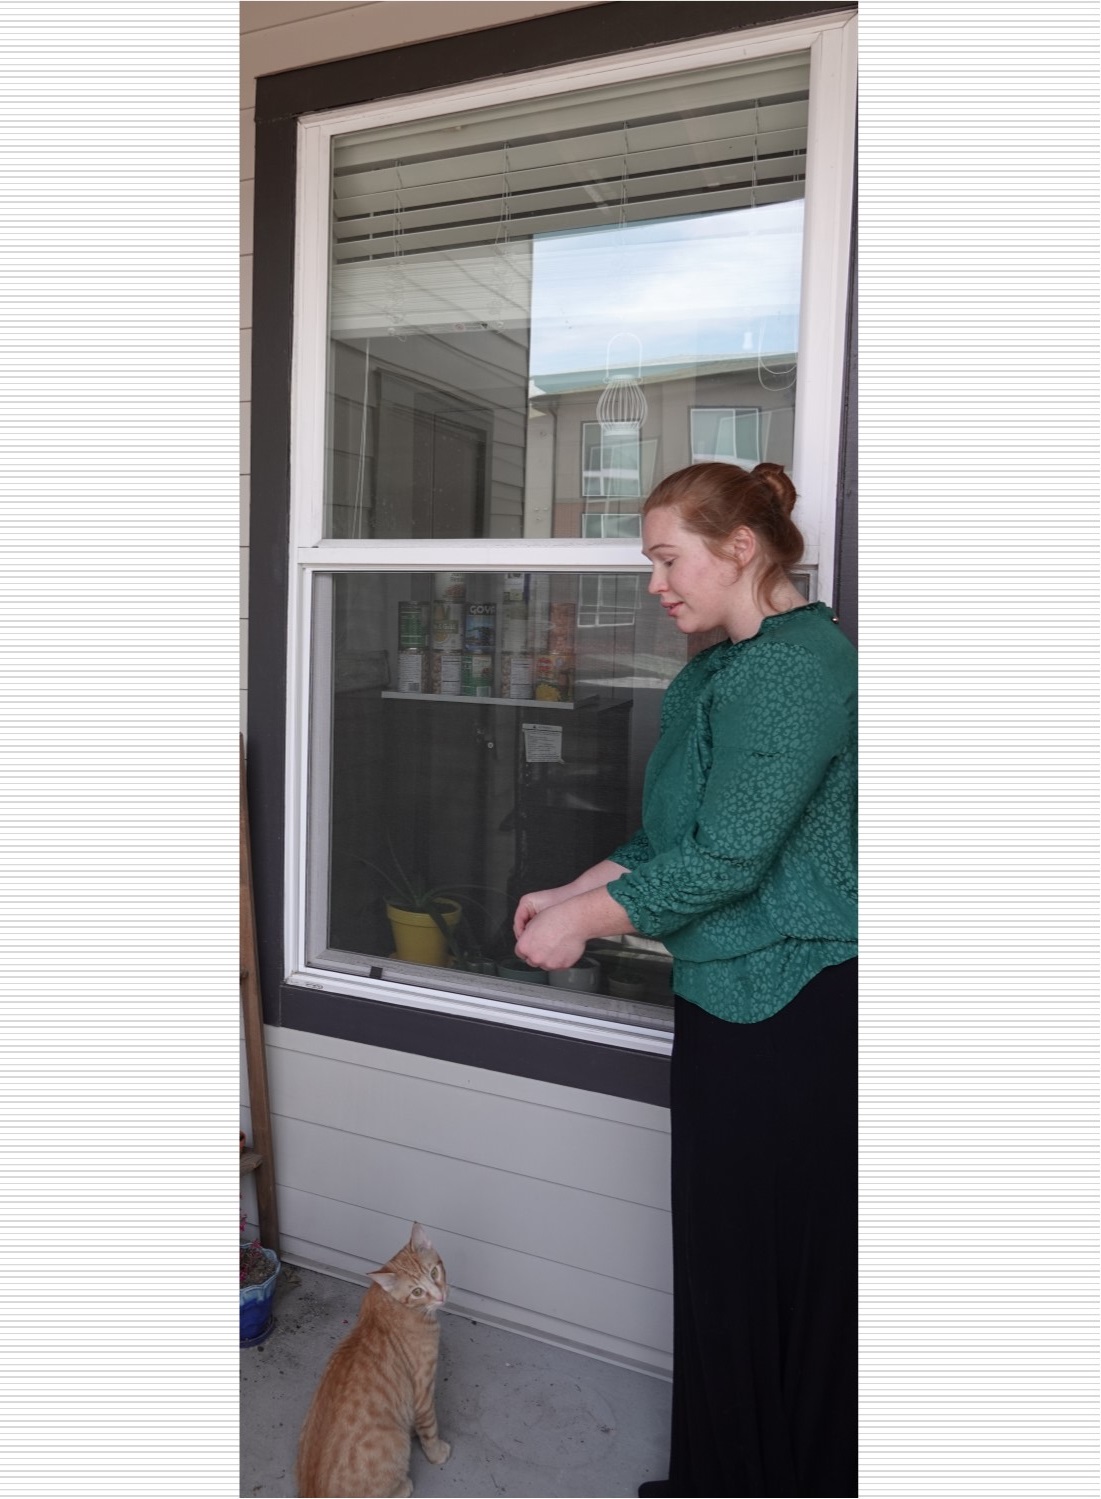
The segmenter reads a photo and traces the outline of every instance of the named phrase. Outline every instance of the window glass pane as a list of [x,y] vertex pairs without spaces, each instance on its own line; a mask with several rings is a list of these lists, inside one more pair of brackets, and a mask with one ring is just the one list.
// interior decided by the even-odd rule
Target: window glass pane
[[762,460],[761,451],[762,412],[757,408],[695,408],[690,412],[692,462],[715,461],[734,463],[746,467],[752,467]]
[[[381,967],[387,979],[462,989],[464,985],[506,1000],[631,1019],[668,1021],[670,959],[661,945],[638,938],[593,941],[583,991],[509,976],[512,914],[520,894],[565,882],[609,854],[638,828],[644,767],[657,737],[663,690],[686,660],[686,643],[645,592],[645,574],[449,574],[379,572],[324,575],[315,588],[310,815],[311,872],[307,896],[310,963],[360,972]],[[430,910],[411,924],[399,910],[431,892],[444,901],[442,932]]]
[[336,538],[400,538],[589,536],[593,501],[625,505],[700,452],[739,463],[792,461],[809,67],[805,60],[784,57],[338,135],[333,141],[325,533]]

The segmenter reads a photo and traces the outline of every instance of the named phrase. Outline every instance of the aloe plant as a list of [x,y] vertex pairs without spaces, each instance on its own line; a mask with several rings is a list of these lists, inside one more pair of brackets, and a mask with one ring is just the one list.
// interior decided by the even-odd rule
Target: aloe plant
[[[387,869],[357,854],[357,861],[374,871],[384,882],[387,901],[396,908],[430,915],[446,941],[448,948],[457,959],[464,955],[459,949],[456,931],[444,920],[445,903],[461,904],[458,898],[459,892],[477,890],[499,893],[492,887],[474,884],[444,885],[430,886],[419,876],[409,874],[398,859],[388,834],[387,841],[391,867]],[[468,901],[482,910],[486,909],[479,901]]]

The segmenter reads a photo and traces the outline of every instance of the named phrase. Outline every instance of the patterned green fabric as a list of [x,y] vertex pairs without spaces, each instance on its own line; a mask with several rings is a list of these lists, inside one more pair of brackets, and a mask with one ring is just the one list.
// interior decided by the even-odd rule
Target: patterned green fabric
[[857,681],[856,652],[823,603],[765,618],[757,635],[746,641],[720,643],[692,659],[670,685],[663,704],[661,736],[646,770],[642,829],[609,856],[631,871],[607,887],[641,934],[662,940],[674,956],[673,988],[717,1017],[739,1022],[756,1022],[778,1012],[822,969],[857,955]]

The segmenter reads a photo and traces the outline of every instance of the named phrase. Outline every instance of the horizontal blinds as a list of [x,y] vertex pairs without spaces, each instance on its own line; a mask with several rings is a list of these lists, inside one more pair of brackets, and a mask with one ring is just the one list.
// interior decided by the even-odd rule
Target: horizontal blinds
[[536,236],[609,228],[760,206],[802,198],[806,156],[809,62],[782,59],[641,82],[335,137],[333,144],[332,332],[365,333],[399,324],[422,326],[469,322],[509,323],[527,319],[530,289],[530,245]]
[[[716,134],[670,147],[662,142],[683,133],[685,122],[643,128],[627,127],[570,142],[570,161],[531,169],[513,164],[546,149],[507,147],[474,163],[463,159],[457,178],[429,189],[383,192],[336,200],[334,229],[336,262],[426,251],[485,241],[506,233],[511,237],[663,218],[709,211],[701,199],[709,193],[726,194],[709,205],[712,210],[751,205],[755,188],[762,190],[756,201],[778,201],[780,196],[801,196],[805,168],[807,104],[804,100],[758,110],[748,106],[746,120],[728,111],[716,120],[690,122]],[[655,142],[653,146],[638,146],[638,139]],[[501,170],[505,154],[510,168]]]
[[689,116],[761,98],[805,93],[809,86],[809,60],[805,57],[755,61],[673,77],[639,80],[537,100],[527,104],[507,104],[342,135],[335,139],[334,169],[338,177],[347,170],[386,166],[398,160],[423,166],[452,154],[492,148],[511,138],[545,139],[571,135],[579,130],[621,125],[625,119]]
[[493,247],[454,250],[443,257],[399,257],[383,262],[362,262],[336,268],[330,290],[330,330],[335,337],[351,338],[406,329],[453,330],[471,325],[527,327],[531,310],[531,240]]

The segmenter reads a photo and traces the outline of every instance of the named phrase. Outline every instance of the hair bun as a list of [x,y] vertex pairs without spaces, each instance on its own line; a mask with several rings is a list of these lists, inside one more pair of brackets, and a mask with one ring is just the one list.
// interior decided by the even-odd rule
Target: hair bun
[[756,465],[752,471],[753,476],[762,480],[766,483],[773,498],[785,514],[791,516],[797,497],[793,483],[781,465],[770,462],[761,462]]

